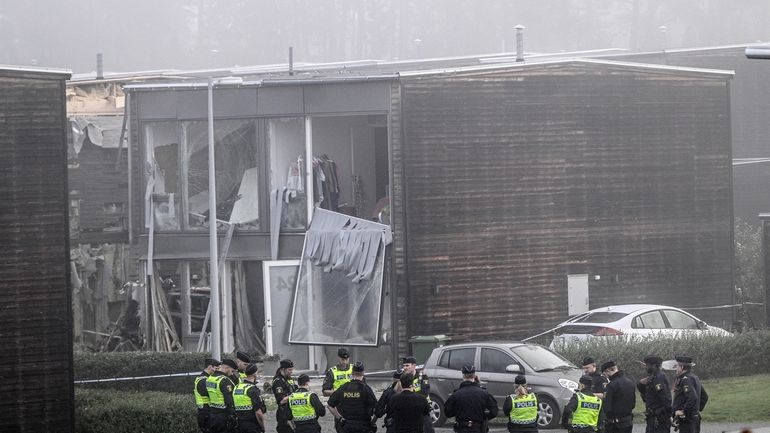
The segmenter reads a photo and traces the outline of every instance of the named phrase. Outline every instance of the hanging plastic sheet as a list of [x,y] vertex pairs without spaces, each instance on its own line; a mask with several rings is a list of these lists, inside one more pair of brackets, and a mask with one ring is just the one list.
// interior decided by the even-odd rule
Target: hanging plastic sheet
[[307,234],[297,281],[289,339],[289,343],[324,344],[341,344],[367,346],[377,346],[379,335],[385,249],[392,242],[391,227],[376,223],[317,208]]

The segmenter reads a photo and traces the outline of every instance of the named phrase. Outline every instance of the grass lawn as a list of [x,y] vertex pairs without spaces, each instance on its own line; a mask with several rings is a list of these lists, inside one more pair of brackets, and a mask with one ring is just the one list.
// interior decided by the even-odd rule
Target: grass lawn
[[709,401],[703,413],[703,422],[729,422],[762,421],[770,420],[770,374],[708,380],[702,383],[709,395]]

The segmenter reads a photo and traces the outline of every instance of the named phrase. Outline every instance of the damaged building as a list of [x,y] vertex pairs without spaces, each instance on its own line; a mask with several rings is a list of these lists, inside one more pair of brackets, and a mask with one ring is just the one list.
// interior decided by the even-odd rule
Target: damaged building
[[[360,347],[355,357],[385,368],[408,349],[407,338],[416,334],[453,334],[459,338],[524,338],[568,316],[569,281],[582,280],[589,290],[591,307],[621,303],[650,302],[690,308],[732,301],[732,253],[729,72],[609,61],[564,59],[487,65],[479,58],[430,63],[372,63],[286,73],[280,70],[240,70],[213,86],[217,219],[221,257],[223,351],[245,348],[290,356],[302,368],[322,367],[326,361],[323,345],[345,344]],[[149,349],[194,350],[207,348],[208,250],[207,84],[194,80],[127,85],[130,223],[133,246],[146,285],[135,296],[148,320],[143,323]],[[702,314],[716,325],[729,326],[730,313]],[[345,248],[369,252],[348,258]]]

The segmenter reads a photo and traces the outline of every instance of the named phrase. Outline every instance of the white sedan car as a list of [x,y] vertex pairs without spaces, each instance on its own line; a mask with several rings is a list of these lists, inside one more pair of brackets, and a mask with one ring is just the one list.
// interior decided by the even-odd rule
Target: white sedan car
[[671,337],[682,334],[701,333],[710,333],[714,335],[732,335],[728,331],[707,324],[702,320],[678,308],[668,306],[644,304],[628,304],[611,306],[594,309],[576,316],[560,324],[553,330],[554,337],[550,348],[562,347],[571,343],[598,337],[612,336],[651,337]]

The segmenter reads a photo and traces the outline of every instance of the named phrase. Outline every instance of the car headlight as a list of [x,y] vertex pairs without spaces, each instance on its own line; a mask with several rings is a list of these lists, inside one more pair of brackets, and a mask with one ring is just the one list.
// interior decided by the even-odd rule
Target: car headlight
[[558,380],[560,386],[569,390],[573,392],[577,390],[578,388],[578,384],[574,381],[567,379],[562,378]]

